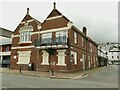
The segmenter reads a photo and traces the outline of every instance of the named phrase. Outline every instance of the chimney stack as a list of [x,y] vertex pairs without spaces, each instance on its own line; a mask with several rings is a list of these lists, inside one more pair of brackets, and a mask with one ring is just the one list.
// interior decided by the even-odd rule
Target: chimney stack
[[84,28],[82,29],[84,34],[87,35],[87,28],[86,27],[82,27]]

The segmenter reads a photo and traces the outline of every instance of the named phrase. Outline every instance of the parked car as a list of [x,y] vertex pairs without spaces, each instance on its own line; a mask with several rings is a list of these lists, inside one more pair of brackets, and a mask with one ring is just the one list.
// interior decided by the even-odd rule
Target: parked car
[[115,62],[114,64],[116,65],[120,65],[120,62]]
[[3,60],[2,65],[2,67],[9,67],[10,65],[10,60]]
[[108,65],[112,65],[113,63],[109,61],[108,64]]

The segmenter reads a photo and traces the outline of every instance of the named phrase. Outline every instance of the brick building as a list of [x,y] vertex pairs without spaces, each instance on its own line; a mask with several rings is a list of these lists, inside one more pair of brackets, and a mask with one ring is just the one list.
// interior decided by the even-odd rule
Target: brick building
[[12,36],[12,40],[11,55],[10,68],[13,69],[19,69],[20,65],[21,66],[23,70],[27,70],[28,68],[28,64],[30,63],[34,63],[34,67],[36,67],[37,61],[36,55],[37,53],[36,49],[34,45],[34,41],[38,39],[38,36],[40,28],[41,23],[34,18],[29,15],[29,8],[27,8],[27,13],[23,19],[15,30],[13,35]]
[[[85,27],[82,28],[83,32],[82,32],[77,28],[75,27],[71,21],[56,9],[56,5],[54,2],[54,7],[50,14],[48,16],[41,25],[36,19],[32,18],[29,14],[29,10],[28,10],[26,15],[22,21],[19,25],[14,32],[12,43],[11,64],[10,68],[11,67],[13,69],[19,69],[20,64],[22,67],[22,69],[28,69],[28,64],[31,63],[33,64],[34,68],[34,70],[43,71],[49,71],[52,69],[56,70],[54,71],[71,72],[79,70],[83,70],[93,68],[98,66],[97,55],[97,43],[87,36],[87,28]],[[27,32],[29,32],[28,34],[24,34]]]
[[4,61],[8,61],[9,63],[10,59],[11,49],[11,45],[12,41],[11,36],[13,32],[11,31],[0,27],[0,63],[1,65]]

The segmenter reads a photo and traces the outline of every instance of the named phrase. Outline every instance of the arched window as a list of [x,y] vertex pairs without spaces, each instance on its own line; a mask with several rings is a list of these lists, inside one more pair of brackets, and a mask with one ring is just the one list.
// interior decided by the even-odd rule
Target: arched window
[[31,41],[31,31],[33,31],[33,27],[31,25],[25,24],[26,25],[19,29],[21,30],[19,30],[20,36],[20,43],[24,42],[22,43],[27,42]]

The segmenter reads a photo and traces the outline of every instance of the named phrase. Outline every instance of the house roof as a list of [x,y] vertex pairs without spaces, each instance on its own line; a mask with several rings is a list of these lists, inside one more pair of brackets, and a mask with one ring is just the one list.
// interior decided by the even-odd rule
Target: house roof
[[[46,19],[47,20],[44,20],[43,24],[42,22],[42,26],[41,30],[46,30],[50,29],[59,28],[66,27],[68,23],[70,20],[63,15],[61,14],[63,13],[59,12],[55,7],[53,9]],[[55,19],[50,19],[53,18]],[[54,18],[55,17],[57,18]],[[62,23],[61,24],[61,22],[62,22]]]
[[72,28],[78,32],[84,37],[95,45],[98,46],[98,44],[89,37],[87,36],[76,27],[73,25]]
[[[50,14],[47,16],[46,20],[44,20],[44,21],[41,26],[42,26],[41,29],[41,31],[46,30],[58,28],[67,27],[68,22],[69,22],[71,21],[60,12],[56,9],[56,3],[54,3],[54,7]],[[97,46],[99,45],[91,39],[91,38],[87,36],[77,28],[73,25],[72,24],[72,28],[79,32],[80,34],[86,38],[91,42]]]
[[[23,22],[30,20],[32,20],[32,19],[39,25],[41,25],[41,22],[34,18],[29,14],[29,8],[27,8],[27,13],[20,23]],[[16,29],[15,28],[14,34],[18,33],[18,31],[15,31],[21,28],[21,27],[25,25],[21,25],[19,24]],[[15,32],[16,32],[17,33],[15,33]]]
[[25,21],[33,19],[29,14],[26,14],[22,21]]
[[112,49],[108,51],[111,52],[120,52],[120,49],[118,48],[114,48],[116,47],[112,48]]
[[0,36],[7,37],[7,38],[11,38],[11,36],[13,32],[7,29],[3,28],[0,27]]
[[49,14],[47,18],[49,18],[57,16],[62,15],[57,9],[53,9],[51,13]]
[[2,38],[4,39],[0,39],[0,45],[5,45],[12,44],[12,38]]

